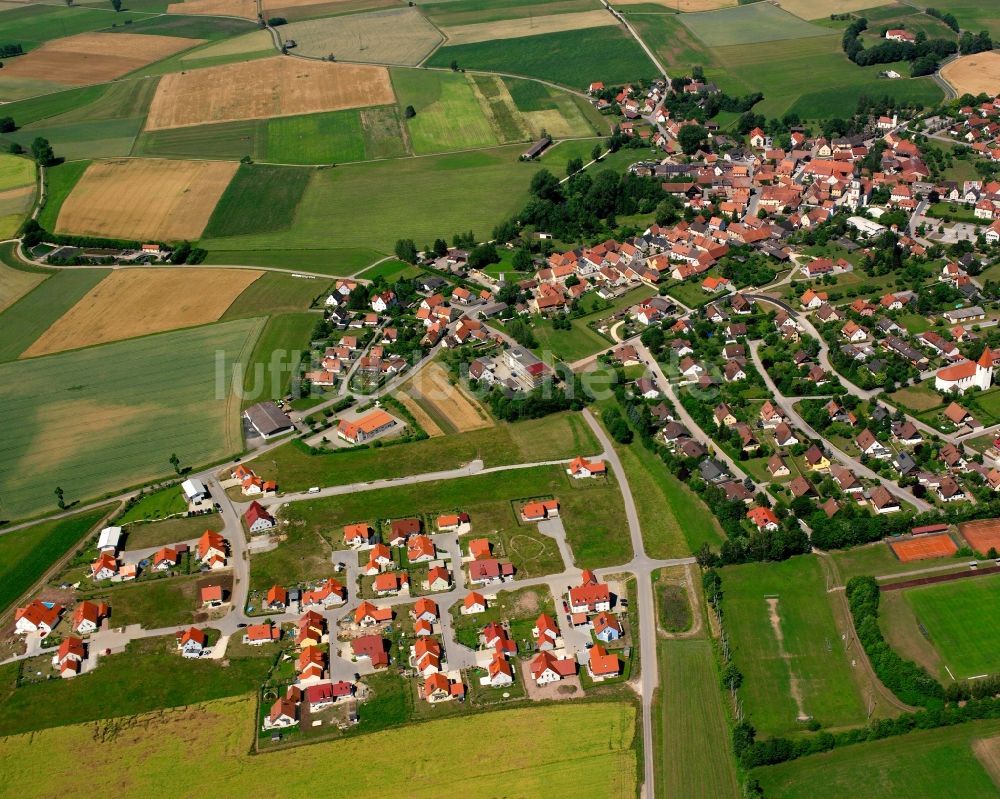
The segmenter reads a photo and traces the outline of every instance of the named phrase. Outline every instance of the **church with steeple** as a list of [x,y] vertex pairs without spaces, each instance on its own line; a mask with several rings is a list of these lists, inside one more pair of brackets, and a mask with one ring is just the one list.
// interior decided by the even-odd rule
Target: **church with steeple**
[[935,383],[936,390],[942,392],[957,391],[960,395],[970,388],[977,387],[985,391],[992,385],[993,373],[993,354],[987,346],[977,361],[966,360],[957,364],[940,369],[936,374]]

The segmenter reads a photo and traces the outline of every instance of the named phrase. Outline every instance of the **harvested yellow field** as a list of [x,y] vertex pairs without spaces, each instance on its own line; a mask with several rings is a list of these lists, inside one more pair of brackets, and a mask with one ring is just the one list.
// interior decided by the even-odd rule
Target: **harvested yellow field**
[[961,57],[945,66],[941,71],[941,75],[955,90],[960,95],[967,93],[975,94],[986,93],[993,97],[1000,89],[1000,51],[989,51]]
[[0,263],[0,311],[4,310],[15,302],[44,280],[48,276],[40,272],[28,272],[19,270]]
[[602,10],[584,12],[557,14],[441,28],[448,38],[447,45],[465,44],[599,27],[618,24],[609,12]]
[[263,273],[255,270],[139,268],[114,270],[44,332],[21,357],[31,357],[209,323],[217,321],[239,295]]
[[[775,4],[786,11],[807,20],[827,18],[832,14],[847,13],[872,8],[880,4],[871,0],[776,0]],[[894,5],[894,2],[882,5]]]
[[219,199],[238,168],[237,162],[140,159],[92,162],[61,207],[56,226],[56,232],[112,238],[174,241],[199,239]]
[[[696,12],[717,10],[723,8],[734,7],[738,5],[738,0],[618,0],[613,5],[631,5],[652,3],[656,5],[660,5],[672,10],[684,12]],[[867,0],[870,8],[872,0]]]
[[226,56],[257,53],[273,48],[273,40],[269,30],[262,29],[253,32],[222,41],[181,56],[181,61],[196,60]]
[[240,17],[251,19],[257,19],[257,9],[256,0],[185,0],[181,2],[171,3],[167,8],[167,13],[191,15],[228,16]]
[[23,56],[5,61],[3,72],[5,78],[11,77],[50,81],[67,85],[81,85],[109,81],[201,43],[205,40],[167,36],[90,32],[50,41]]
[[[338,763],[337,778],[324,784],[323,795],[332,799],[374,796],[414,799],[519,797],[631,799],[636,792],[637,758],[631,746],[635,732],[635,710],[625,702],[567,703],[550,707],[527,707],[489,713],[490,747],[456,746],[456,742],[481,739],[485,716],[476,715],[431,721],[419,727],[421,758],[381,758],[377,768],[353,768],[346,765],[370,762],[373,753],[399,752],[413,743],[414,729],[404,727],[347,739],[296,747],[260,756],[249,755],[256,703],[245,696],[121,719],[120,723],[92,722],[0,738],[0,760],[5,763],[23,762],[39,751],[47,752],[46,769],[6,768],[4,794],[26,799],[66,795],[79,786],[81,762],[86,760],[87,779],[101,785],[101,794],[110,799],[133,796],[190,797],[199,792],[178,776],[177,763],[207,763],[215,784],[225,786],[226,795],[253,797],[294,796],[316,792],[317,763]],[[365,705],[358,710],[364,726]]]
[[238,63],[165,75],[160,80],[147,117],[146,130],[156,130],[230,121],[268,118],[391,104],[396,101],[386,67],[309,61],[278,56],[272,59]]
[[437,363],[431,363],[416,374],[408,384],[406,393],[429,414],[437,427],[445,432],[464,432],[493,426],[493,422],[485,411],[458,386],[450,383],[449,376],[443,367]]
[[395,396],[406,408],[413,416],[417,423],[429,437],[438,437],[444,435],[444,432],[438,424],[430,416],[419,403],[417,403],[408,393],[402,392]]

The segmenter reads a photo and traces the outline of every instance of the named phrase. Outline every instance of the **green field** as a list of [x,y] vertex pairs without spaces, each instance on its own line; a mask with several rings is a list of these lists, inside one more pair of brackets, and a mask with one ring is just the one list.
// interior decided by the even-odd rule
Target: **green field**
[[432,67],[447,67],[455,59],[461,68],[513,74],[549,80],[581,91],[592,81],[600,80],[612,84],[650,78],[656,70],[636,41],[617,27],[596,28],[443,47],[436,51],[426,63]]
[[55,229],[56,223],[61,206],[83,174],[90,163],[89,161],[74,161],[45,169],[46,191],[45,204],[38,217],[39,224],[45,229],[51,231]]
[[944,663],[957,680],[1000,672],[1000,575],[990,575],[906,590],[905,597],[919,622],[927,631],[931,642],[940,654]]
[[315,172],[304,168],[253,164],[241,166],[221,197],[205,229],[205,239],[263,232],[274,233],[287,230],[294,225],[297,210],[309,186]]
[[21,44],[26,51],[34,49],[51,40],[110,27],[114,22],[123,27],[126,20],[134,22],[124,29],[138,32],[138,22],[149,17],[148,14],[126,11],[115,13],[109,4],[106,8],[66,7],[39,5],[30,5],[6,11],[0,17],[0,42],[16,42]]
[[681,14],[681,21],[696,36],[709,47],[715,47],[827,35],[828,31],[821,27],[811,24],[768,3],[754,3],[715,11]]
[[[237,404],[230,393],[233,365],[246,361],[263,321],[249,318],[0,365],[0,424],[7,433],[0,457],[0,489],[8,514],[13,517],[55,508],[54,487],[64,488],[66,502],[80,501],[172,472],[169,456],[176,452],[184,466],[196,466],[242,450]],[[42,290],[53,287],[62,273],[41,284]],[[225,372],[217,375],[217,356],[224,356]]]
[[[405,796],[415,799],[458,796],[468,799],[488,799],[502,795],[521,797],[547,796],[556,799],[584,796],[630,799],[637,794],[636,711],[629,703],[568,703],[495,712],[489,715],[491,751],[503,768],[483,768],[481,752],[455,742],[475,740],[483,731],[484,718],[477,715],[434,720],[419,727],[421,758],[389,757],[378,769],[341,767],[323,796],[339,799],[364,795]],[[0,754],[7,763],[21,760],[40,746],[59,762],[70,762],[86,750],[90,778],[105,784],[104,794],[111,799],[134,795],[187,796],[191,791],[176,778],[178,762],[205,762],[213,765],[213,779],[235,794],[249,796],[286,796],[316,790],[316,763],[362,764],[375,752],[401,752],[413,743],[414,729],[393,724],[383,732],[290,748],[260,758],[247,752],[257,703],[248,695],[136,719],[128,725],[83,725],[0,739]],[[234,669],[220,669],[214,661],[178,664],[176,656],[162,656],[164,662],[143,663],[152,674],[147,691],[166,695],[184,680],[191,686],[183,694],[207,693],[205,683],[219,689],[219,677]],[[9,792],[27,799],[62,795],[77,778],[59,769],[47,769],[29,777],[24,770],[15,770],[7,784]],[[36,700],[48,692],[67,699],[84,694],[92,681],[100,679],[100,668],[93,679],[60,681],[21,690]],[[233,675],[233,687],[221,695],[250,691],[249,683],[268,666],[269,658],[249,657],[240,662],[257,666]],[[365,714],[378,714],[374,702],[359,706],[360,732],[365,730]],[[105,711],[122,703],[104,690]],[[112,787],[124,770],[128,773],[128,787]],[[113,735],[95,737],[95,730],[114,729]],[[173,671],[161,683],[159,671]],[[120,671],[114,675],[125,683],[129,678]],[[67,715],[76,720],[83,714],[75,711]],[[168,704],[196,704],[182,699]]]
[[275,272],[265,272],[238,296],[223,316],[223,320],[277,313],[281,313],[307,310],[315,300],[325,299],[332,284],[329,280],[304,278]]
[[308,170],[313,176],[297,204],[297,189],[274,196],[275,187],[268,177],[251,177],[258,171],[277,167],[244,167],[227,190],[209,223],[202,245],[208,249],[263,251],[268,250],[376,250],[388,255],[397,239],[405,236],[424,243],[441,236],[450,239],[456,231],[471,230],[482,239],[498,221],[522,207],[530,180],[540,166],[516,162],[521,148],[501,148],[459,154],[338,166],[334,169]]
[[320,316],[314,312],[277,313],[268,319],[250,356],[244,381],[244,392],[243,407],[249,406],[266,399],[278,399],[288,393],[291,379],[296,370],[300,358],[308,359],[308,347],[311,334]]
[[422,154],[493,146],[498,144],[498,139],[483,112],[467,77],[459,73],[440,73],[423,70],[393,69],[391,74],[394,88],[401,107],[413,106],[417,115],[406,121],[415,153]]
[[390,284],[399,280],[415,278],[422,274],[422,270],[418,267],[395,259],[391,259],[365,270],[357,276],[363,279],[372,280],[380,277]]
[[264,120],[243,121],[141,132],[137,139],[132,154],[136,156],[163,157],[193,157],[209,159],[228,159],[237,160],[247,156],[257,161],[266,158],[268,142],[268,123]]
[[349,110],[299,116],[277,118],[269,121],[267,127],[267,160],[281,163],[302,164],[333,163],[365,159],[365,149],[359,110]]
[[[72,548],[112,509],[110,505],[55,521],[42,522],[25,528],[0,535],[0,612],[4,611],[24,592],[40,579],[47,569]],[[0,503],[0,515],[5,515],[5,506]]]
[[114,19],[119,25],[115,32],[125,33],[148,34],[214,40],[251,32],[258,28],[252,21],[227,17],[185,16],[172,14],[155,16],[140,20],[130,26],[124,27],[119,19]]
[[114,119],[55,124],[50,120],[5,135],[4,140],[19,143],[27,152],[35,138],[42,136],[48,139],[57,156],[69,160],[122,156],[129,154],[143,124],[143,117],[127,119]]
[[314,249],[262,250],[258,251],[213,249],[204,262],[209,265],[223,264],[228,265],[261,266],[307,271],[338,276],[350,275],[383,258],[383,253],[363,248],[340,248],[336,249]]
[[664,13],[663,8],[658,8],[654,14],[644,10],[653,6],[643,6],[643,11],[635,10],[625,7],[621,9],[644,40],[668,69],[672,67],[681,70],[690,70],[692,65],[711,66],[715,63],[710,50],[681,22],[687,14]]
[[1000,37],[1000,20],[994,7],[989,3],[984,3],[979,0],[936,0],[933,6],[944,12],[950,12],[955,15],[962,29],[977,32],[983,30],[989,31],[993,37]]
[[[123,514],[115,519],[116,525],[122,525],[136,521],[160,519],[187,511],[187,503],[183,493],[178,485],[173,485],[166,488],[146,494],[137,501]],[[129,549],[137,548],[129,536]]]
[[660,684],[654,709],[654,732],[656,743],[656,787],[658,796],[692,799],[735,799],[740,796],[735,764],[730,748],[727,717],[718,683],[717,670],[711,642],[707,640],[666,640],[658,642],[658,661],[660,672]]
[[953,727],[917,732],[872,743],[856,745],[770,767],[755,770],[752,775],[759,780],[768,799],[841,799],[848,796],[863,796],[868,799],[994,799],[999,788],[972,750],[977,741],[1000,735],[1000,722],[991,720],[970,722]]
[[110,273],[107,269],[85,269],[81,270],[60,270],[52,275],[0,314],[0,361],[14,360],[32,344],[45,330]]
[[419,3],[425,15],[437,25],[445,27],[498,21],[512,19],[521,19],[526,17],[586,11],[600,8],[599,0],[447,0],[443,2]]
[[[802,713],[831,728],[865,722],[865,710],[852,676],[849,661],[842,644],[818,561],[813,556],[801,556],[784,562],[727,567],[722,571],[726,627],[732,641],[734,661],[745,676],[741,694],[748,718],[760,735],[785,735],[803,729],[804,724],[796,719]],[[771,597],[777,597],[776,613],[780,619],[781,643],[776,636],[767,601]],[[793,696],[797,691],[801,704]]]

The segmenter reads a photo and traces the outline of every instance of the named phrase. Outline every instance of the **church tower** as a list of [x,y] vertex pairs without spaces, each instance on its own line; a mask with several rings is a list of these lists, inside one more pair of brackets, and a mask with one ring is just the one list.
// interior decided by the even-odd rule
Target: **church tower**
[[984,391],[988,390],[992,384],[993,374],[993,355],[987,346],[977,362],[975,377],[975,385]]

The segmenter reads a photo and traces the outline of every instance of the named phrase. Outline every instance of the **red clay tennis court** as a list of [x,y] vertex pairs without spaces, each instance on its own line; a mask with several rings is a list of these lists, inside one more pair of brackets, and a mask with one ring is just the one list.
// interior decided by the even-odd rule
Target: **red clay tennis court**
[[990,519],[959,524],[959,531],[974,551],[983,554],[987,553],[992,547],[1000,551],[1000,519]]
[[940,557],[947,557],[952,555],[959,549],[952,538],[946,534],[939,534],[902,541],[890,543],[892,549],[901,562],[907,562]]

